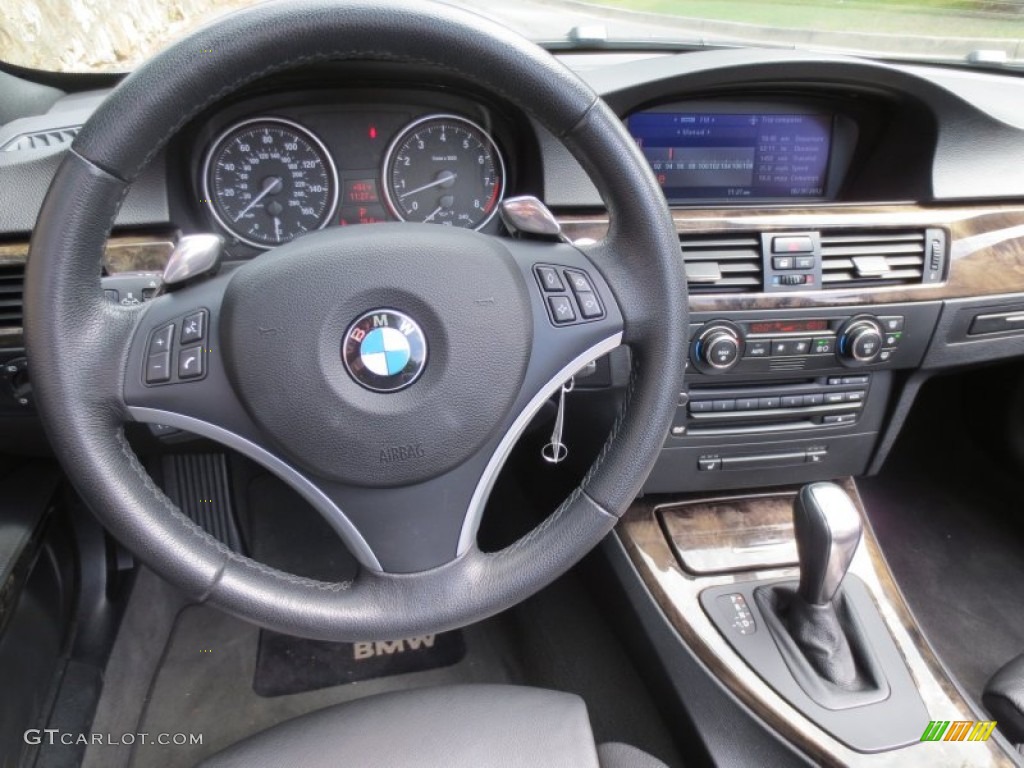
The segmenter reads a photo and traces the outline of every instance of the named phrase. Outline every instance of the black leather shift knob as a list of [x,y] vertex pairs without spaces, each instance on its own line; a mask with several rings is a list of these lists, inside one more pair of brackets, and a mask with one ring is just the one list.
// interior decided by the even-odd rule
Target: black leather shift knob
[[858,511],[847,493],[836,484],[823,482],[805,485],[799,493],[794,508],[794,526],[800,566],[799,596],[810,605],[823,605],[831,603],[848,569],[862,534],[862,525]]

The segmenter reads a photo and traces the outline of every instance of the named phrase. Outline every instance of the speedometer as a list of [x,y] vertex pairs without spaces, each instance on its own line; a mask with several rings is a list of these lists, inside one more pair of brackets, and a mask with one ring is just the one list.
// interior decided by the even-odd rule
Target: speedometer
[[483,129],[466,119],[450,115],[434,115],[414,121],[396,137],[387,151],[383,170],[385,199],[393,214],[401,220],[479,229],[495,215],[504,190],[504,163],[494,142]]
[[293,122],[279,118],[259,118],[238,123],[223,134],[213,145],[206,158],[203,175],[205,198],[218,222],[239,240],[258,247],[270,247],[287,242],[306,232],[322,228],[327,222],[336,204],[338,192],[337,173],[329,154],[321,141],[307,129]]

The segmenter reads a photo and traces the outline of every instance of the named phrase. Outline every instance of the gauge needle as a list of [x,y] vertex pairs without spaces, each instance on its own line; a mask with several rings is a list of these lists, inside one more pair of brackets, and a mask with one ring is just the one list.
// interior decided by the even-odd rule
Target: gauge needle
[[250,202],[236,217],[233,221],[237,222],[256,205],[268,195],[281,189],[282,185],[282,180],[278,177],[270,177],[264,183],[264,187],[258,196]]
[[281,229],[280,222],[279,218],[275,217],[274,220],[274,225],[277,242],[281,242]]
[[451,172],[447,172],[440,177],[440,178],[409,191],[405,192],[399,196],[399,199],[403,199],[409,196],[433,187],[442,185],[451,181],[453,181],[457,178],[457,174]]
[[443,206],[438,206],[433,212],[423,219],[423,223],[431,221],[439,212],[443,210]]

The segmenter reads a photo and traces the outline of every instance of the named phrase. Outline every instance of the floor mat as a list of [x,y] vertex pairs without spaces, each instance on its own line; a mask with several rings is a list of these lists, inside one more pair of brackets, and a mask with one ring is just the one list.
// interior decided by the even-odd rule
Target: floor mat
[[131,732],[201,734],[202,743],[186,745],[134,744],[130,765],[142,768],[158,765],[164,768],[185,768],[247,736],[285,720],[327,706],[385,692],[430,686],[477,682],[502,683],[521,680],[514,650],[507,646],[505,634],[493,619],[462,630],[466,651],[462,660],[449,666],[391,676],[288,695],[263,697],[253,690],[260,629],[212,608],[191,605],[180,612],[138,722]]
[[987,679],[1006,661],[1024,651],[1024,529],[1020,515],[1019,480],[1000,468],[952,418],[934,419],[935,413],[950,414],[950,404],[960,399],[951,382],[939,382],[924,394],[881,475],[857,481],[882,550],[910,607],[937,653],[973,699],[978,702]]
[[450,666],[462,660],[466,652],[466,645],[461,631],[424,635],[392,641],[337,643],[309,640],[263,630],[260,637],[253,688],[258,695],[268,697],[300,693],[349,683]]

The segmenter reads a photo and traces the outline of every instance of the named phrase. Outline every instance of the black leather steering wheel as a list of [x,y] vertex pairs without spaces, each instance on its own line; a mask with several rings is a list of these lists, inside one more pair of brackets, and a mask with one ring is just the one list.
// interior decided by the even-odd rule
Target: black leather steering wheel
[[[662,192],[620,120],[586,85],[543,50],[496,24],[446,6],[415,2],[289,2],[256,5],[200,30],[157,56],[124,80],[85,125],[54,178],[34,232],[26,280],[26,345],[41,415],[54,449],[79,492],[105,525],[144,562],[192,596],[268,628],[314,638],[340,640],[392,638],[466,625],[511,606],[551,582],[600,541],[634,498],[661,448],[677,405],[686,353],[687,302],[678,241]],[[324,230],[276,248],[234,271],[132,308],[105,303],[98,283],[104,246],[128,186],[186,122],[244,85],[276,72],[315,62],[356,59],[428,64],[474,80],[527,112],[562,141],[592,177],[609,209],[611,228],[603,242],[583,247],[512,240],[430,225],[391,224]],[[227,549],[184,516],[151,480],[124,439],[123,424],[132,420],[171,424],[216,439],[247,454],[293,486],[328,519],[364,567],[351,583],[323,583],[280,572]],[[532,532],[500,552],[482,553],[476,546],[477,525],[496,473],[531,416],[576,369],[621,343],[630,347],[633,374],[609,440],[580,486]],[[413,321],[428,352],[419,378],[398,392],[370,391],[345,368],[341,353],[360,315],[394,309]],[[144,380],[153,335],[205,311],[204,375],[152,385]],[[579,270],[590,279],[604,311],[600,318],[556,326],[535,273],[536,264]]]

